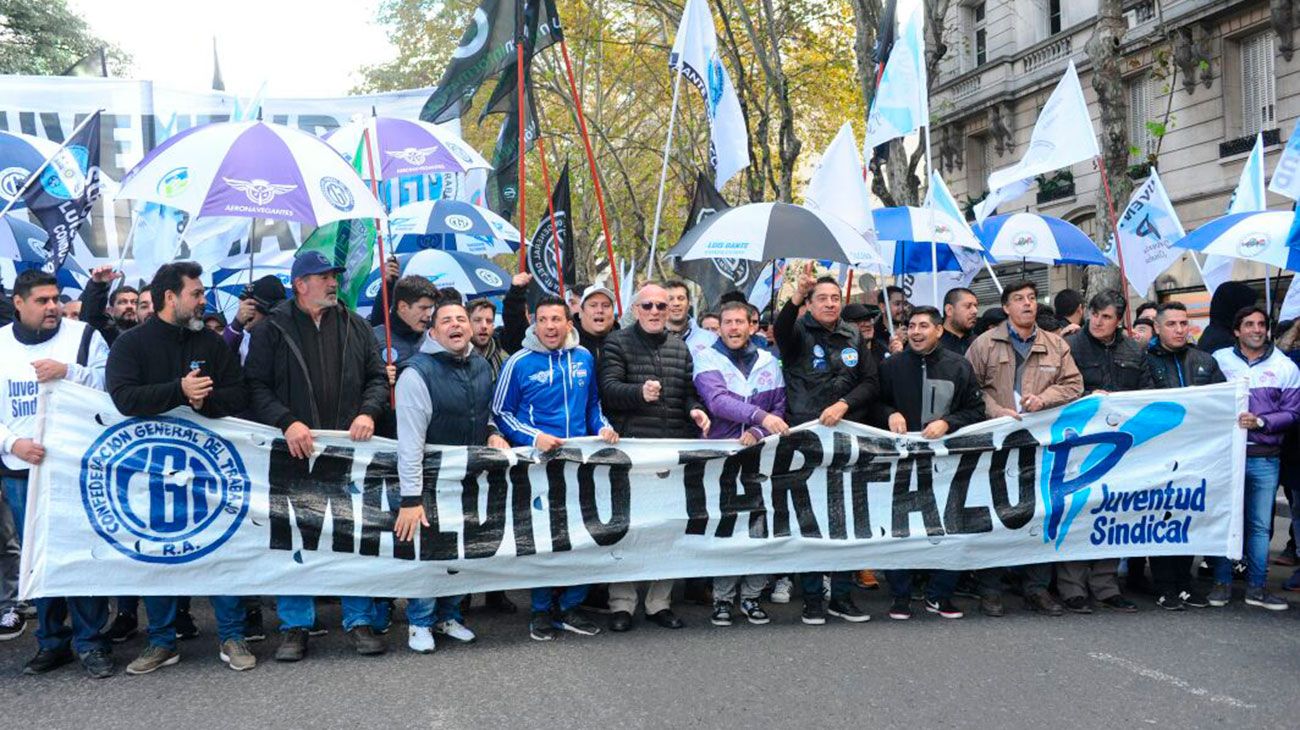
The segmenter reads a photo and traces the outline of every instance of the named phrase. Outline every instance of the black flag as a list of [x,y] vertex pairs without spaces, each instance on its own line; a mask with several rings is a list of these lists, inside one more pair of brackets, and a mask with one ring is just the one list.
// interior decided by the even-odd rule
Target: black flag
[[[420,114],[420,120],[441,123],[457,117],[469,108],[471,99],[484,82],[516,64],[516,0],[481,0],[434,92],[426,102]],[[553,0],[527,0],[524,17],[537,16],[532,51],[536,53],[559,41],[562,36],[560,20]]]
[[[702,299],[700,311],[710,311],[718,306],[720,297],[729,291],[740,290],[747,296],[762,267],[761,263],[738,258],[722,259],[703,259],[686,261],[673,257],[673,270],[679,275],[695,282],[701,289]],[[683,237],[696,225],[709,217],[730,207],[717,191],[712,182],[703,172],[698,172],[691,210],[682,233]]]
[[64,71],[61,75],[79,77],[109,77],[107,66],[106,50],[103,46],[84,57]]
[[[508,220],[512,220],[518,198],[519,116],[517,112],[518,98],[515,92],[501,97],[499,104],[485,108],[485,113],[502,112],[504,117],[496,142],[492,158],[493,168],[490,172],[487,185],[488,207]],[[539,133],[534,95],[530,74],[526,72],[527,82],[525,88],[526,105],[525,122],[525,154],[530,150]],[[511,66],[502,76],[502,85],[509,78],[510,88],[514,88],[515,69]]]
[[560,265],[557,265],[556,237],[552,233],[550,209],[543,207],[540,222],[528,246],[526,261],[527,270],[534,276],[529,291],[530,308],[542,295],[559,295],[561,270],[566,293],[576,280],[576,271],[573,248],[569,170],[566,163],[552,193],[555,228],[558,234]]
[[96,111],[59,152],[53,157],[23,194],[24,202],[48,234],[46,270],[51,273],[58,270],[72,250],[73,242],[100,195],[100,112]]

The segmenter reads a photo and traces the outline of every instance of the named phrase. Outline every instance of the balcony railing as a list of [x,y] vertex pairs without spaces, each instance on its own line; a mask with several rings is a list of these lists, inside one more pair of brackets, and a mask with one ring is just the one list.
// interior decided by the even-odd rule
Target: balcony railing
[[1024,73],[1030,73],[1055,61],[1068,57],[1071,53],[1072,47],[1070,36],[1064,36],[1057,40],[1027,53],[1022,60]]
[[981,77],[978,73],[958,82],[952,86],[951,91],[953,100],[960,100],[972,95],[979,91],[981,87]]

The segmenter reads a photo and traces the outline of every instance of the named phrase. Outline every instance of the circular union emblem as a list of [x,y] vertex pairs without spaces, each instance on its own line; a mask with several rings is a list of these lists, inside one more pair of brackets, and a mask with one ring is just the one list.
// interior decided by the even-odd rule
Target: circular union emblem
[[452,214],[445,217],[444,222],[447,227],[458,232],[462,232],[470,230],[473,226],[473,221],[467,216],[459,214]]
[[223,437],[188,420],[166,417],[150,419],[129,419],[104,431],[82,457],[80,486],[84,509],[95,531],[119,552],[141,562],[175,564],[192,562],[216,550],[235,533],[248,513],[250,481],[238,451]]
[[1252,258],[1263,252],[1269,244],[1270,240],[1268,236],[1263,233],[1256,232],[1254,233],[1249,233],[1240,240],[1237,247],[1240,255],[1245,258]]
[[1012,247],[1015,252],[1022,255],[1026,255],[1033,251],[1036,247],[1036,239],[1031,233],[1025,232],[1014,235],[1012,242]]
[[177,167],[164,174],[157,184],[157,192],[164,197],[170,199],[182,193],[188,186],[190,181],[188,167]]
[[338,210],[345,212],[350,211],[354,206],[354,197],[342,181],[334,177],[326,176],[321,179],[320,184],[321,191],[327,202]]
[[498,288],[502,286],[503,282],[500,276],[489,270],[480,268],[476,270],[476,277],[489,286],[494,288]]

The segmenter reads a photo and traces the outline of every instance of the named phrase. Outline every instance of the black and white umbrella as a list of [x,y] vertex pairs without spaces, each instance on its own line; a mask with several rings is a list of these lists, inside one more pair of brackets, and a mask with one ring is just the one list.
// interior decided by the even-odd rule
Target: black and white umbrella
[[744,205],[715,214],[695,226],[667,254],[686,260],[713,258],[737,258],[763,262],[791,258],[827,260],[859,266],[876,266],[884,263],[874,244],[874,232],[863,235],[835,216],[793,204],[768,202]]

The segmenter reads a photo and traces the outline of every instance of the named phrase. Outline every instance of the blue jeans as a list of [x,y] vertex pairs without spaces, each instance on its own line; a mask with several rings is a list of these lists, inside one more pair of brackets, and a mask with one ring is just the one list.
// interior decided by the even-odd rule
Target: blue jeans
[[[1247,567],[1247,584],[1250,589],[1263,588],[1267,579],[1268,555],[1272,518],[1280,474],[1280,460],[1276,457],[1247,457],[1244,488],[1243,557]],[[1233,562],[1223,557],[1209,557],[1207,562],[1213,570],[1215,583],[1231,584]]]
[[409,626],[431,628],[434,624],[452,620],[461,621],[462,617],[460,607],[464,595],[430,598],[417,598],[409,599],[407,604],[406,613]]
[[[823,579],[824,573],[802,573],[800,578],[803,594],[803,599],[806,603],[811,597],[821,601],[823,594]],[[845,599],[850,597],[852,585],[852,572],[834,572],[829,574],[831,579],[831,600],[838,600]]]
[[[934,601],[951,598],[959,578],[960,572],[945,570],[931,570],[925,589],[925,596],[927,600]],[[907,570],[886,570],[885,575],[891,594],[895,598],[910,598],[913,584],[913,571]]]
[[558,589],[550,588],[535,588],[531,590],[531,609],[533,613],[542,612],[550,613],[558,608],[558,612],[562,614],[575,608],[585,599],[590,586],[585,585],[561,588],[557,607],[554,592]]
[[[296,628],[309,629],[315,624],[315,613],[314,596],[278,596],[277,601],[277,613],[280,619],[280,630],[285,631]],[[375,599],[367,597],[341,597],[342,619],[343,630],[347,631],[360,626],[375,626]]]
[[16,605],[19,585],[21,550],[21,538],[25,516],[26,478],[2,477],[0,481],[0,497],[4,501],[0,506],[0,612]]
[[[182,599],[171,596],[146,596],[141,599],[144,603],[148,618],[147,629],[150,644],[174,651],[177,645],[177,637],[175,623],[178,607]],[[243,639],[245,611],[242,596],[210,596],[209,600],[212,606],[217,625],[219,642]]]
[[38,619],[36,634],[39,648],[44,651],[62,651],[70,646],[77,654],[82,655],[95,650],[110,650],[110,645],[102,632],[108,620],[108,610],[107,599],[102,597],[72,597],[68,598],[41,598],[36,600]]

